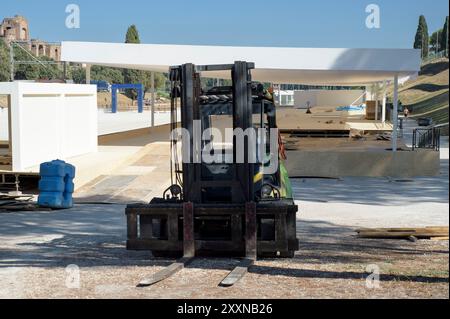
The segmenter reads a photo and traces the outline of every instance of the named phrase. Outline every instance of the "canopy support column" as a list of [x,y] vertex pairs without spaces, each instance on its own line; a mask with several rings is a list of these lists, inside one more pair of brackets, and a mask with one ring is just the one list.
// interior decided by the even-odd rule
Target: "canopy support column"
[[387,85],[385,80],[383,83],[383,89],[382,106],[382,116],[381,120],[383,124],[385,123],[386,119],[386,111],[387,93]]
[[395,75],[394,80],[394,85],[393,106],[393,110],[392,119],[393,123],[392,142],[392,150],[393,152],[397,152],[397,147],[398,127],[398,75]]
[[86,64],[86,84],[90,84],[91,80],[91,66],[90,64]]
[[154,127],[155,121],[155,77],[154,72],[151,72],[151,111],[150,109],[151,117],[151,127]]
[[379,87],[378,83],[374,85],[375,93],[375,121],[378,121],[379,119]]

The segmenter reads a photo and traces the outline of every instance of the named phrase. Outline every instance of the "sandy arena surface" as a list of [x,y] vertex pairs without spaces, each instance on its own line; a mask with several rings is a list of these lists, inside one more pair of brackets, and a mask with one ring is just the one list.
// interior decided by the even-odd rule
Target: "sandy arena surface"
[[[0,298],[384,298],[449,298],[449,241],[421,240],[417,242],[398,240],[372,240],[356,238],[354,230],[359,227],[386,227],[448,225],[448,168],[444,167],[442,176],[438,178],[417,179],[408,183],[391,181],[386,179],[300,180],[293,180],[295,193],[300,210],[298,217],[298,235],[300,247],[294,259],[260,260],[241,281],[231,288],[222,288],[217,286],[239,260],[233,259],[197,259],[185,269],[167,280],[148,288],[135,288],[140,280],[170,264],[173,260],[152,258],[150,253],[125,251],[125,218],[123,205],[79,205],[67,211],[0,214]],[[379,288],[368,288],[366,284],[367,277],[376,268],[380,273]],[[71,280],[77,277],[69,265],[78,265],[80,286],[76,288]]]
[[[403,240],[371,240],[355,238],[355,229],[362,227],[412,227],[449,225],[448,160],[448,140],[441,151],[441,173],[440,177],[399,180],[384,178],[293,179],[294,196],[300,210],[297,216],[297,236],[300,242],[300,249],[293,259],[272,259],[258,260],[245,277],[233,287],[223,288],[217,285],[238,263],[237,259],[214,259],[198,258],[186,268],[167,280],[147,288],[135,288],[138,282],[173,262],[175,260],[153,258],[150,252],[135,252],[125,250],[126,224],[123,204],[103,205],[78,204],[72,210],[46,212],[0,213],[0,298],[259,298],[449,298],[449,242],[425,240],[414,242]],[[78,203],[84,197],[90,200],[111,200],[122,203],[132,202],[146,194],[158,193],[167,183],[167,158],[157,152],[159,144],[149,150],[153,153],[143,157],[84,189],[77,197]],[[376,272],[380,273],[378,286],[372,287],[370,278],[376,278]],[[121,186],[123,191],[112,197],[110,190]]]

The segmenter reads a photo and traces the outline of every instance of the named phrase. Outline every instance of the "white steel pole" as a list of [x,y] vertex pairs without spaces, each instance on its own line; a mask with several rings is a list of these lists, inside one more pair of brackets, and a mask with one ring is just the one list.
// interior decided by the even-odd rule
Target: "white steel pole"
[[375,90],[375,121],[378,121],[379,119],[378,115],[379,111],[379,87],[378,83],[374,86]]
[[86,84],[90,84],[91,82],[91,66],[90,64],[86,64]]
[[381,120],[383,124],[385,123],[386,119],[386,109],[387,91],[387,86],[386,81],[384,81],[383,85],[383,89],[382,106],[382,118]]
[[397,152],[397,141],[398,133],[397,135],[398,127],[398,75],[395,75],[394,80],[394,86],[393,107],[393,113],[392,117],[393,121],[392,145],[392,150],[393,152]]
[[151,73],[151,127],[154,127],[155,121],[155,76],[153,70]]
[[14,74],[14,52],[13,43],[12,40],[9,46],[10,52],[10,78],[11,82],[13,82],[15,77]]

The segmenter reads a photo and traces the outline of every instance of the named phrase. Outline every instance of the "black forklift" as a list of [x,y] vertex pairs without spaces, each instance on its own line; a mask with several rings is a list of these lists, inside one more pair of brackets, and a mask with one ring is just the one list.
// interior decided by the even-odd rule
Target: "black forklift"
[[[254,67],[253,63],[240,61],[227,65],[203,65],[185,64],[170,68],[171,94],[171,173],[172,185],[166,190],[161,198],[154,198],[150,204],[129,204],[126,209],[127,223],[127,250],[151,250],[154,256],[181,256],[180,260],[148,279],[142,281],[139,286],[149,286],[166,278],[181,269],[196,256],[224,256],[243,257],[242,263],[221,284],[228,287],[241,277],[257,257],[292,257],[299,246],[296,236],[296,214],[298,209],[292,198],[292,192],[288,176],[283,164],[284,153],[276,124],[276,110],[272,95],[262,84],[252,82],[251,71]],[[203,90],[201,86],[201,76],[224,71],[231,72],[232,85]],[[242,141],[235,135],[223,143],[217,141],[212,129],[216,126],[253,133],[244,135]],[[213,161],[204,161],[205,150],[214,157]],[[255,160],[254,152],[264,155]],[[178,102],[180,106],[181,122],[178,118]],[[174,132],[185,132],[183,136],[175,136]],[[255,137],[261,142],[253,147]],[[275,163],[276,169],[266,169]]]

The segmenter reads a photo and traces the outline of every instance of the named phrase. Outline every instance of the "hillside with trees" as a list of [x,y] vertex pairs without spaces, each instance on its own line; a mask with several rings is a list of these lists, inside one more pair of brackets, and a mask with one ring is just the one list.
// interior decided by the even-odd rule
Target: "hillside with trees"
[[[425,64],[422,67],[418,77],[403,84],[399,89],[399,99],[404,107],[407,107],[411,114],[411,118],[430,117],[435,124],[444,124],[449,122],[449,62],[448,58],[441,58]],[[391,100],[393,90],[391,86],[389,96]],[[443,132],[448,136],[448,126]]]

